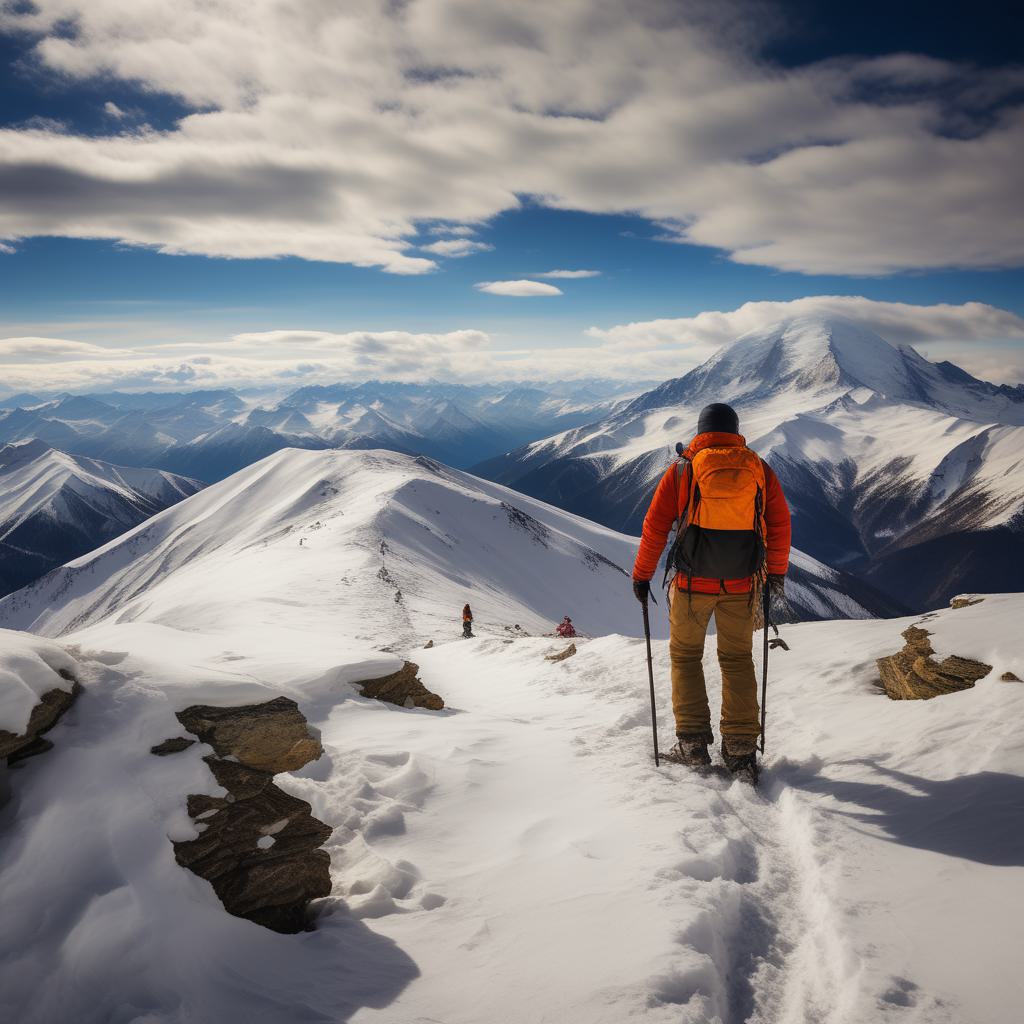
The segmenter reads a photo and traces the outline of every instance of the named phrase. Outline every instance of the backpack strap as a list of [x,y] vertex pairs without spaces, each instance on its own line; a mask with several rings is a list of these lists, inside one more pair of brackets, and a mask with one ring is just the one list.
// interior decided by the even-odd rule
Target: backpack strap
[[[689,506],[690,495],[692,488],[692,467],[689,459],[681,455],[676,464],[676,471],[673,475],[675,486],[675,506],[677,513],[675,535],[667,556],[662,586],[664,590],[675,575],[672,569],[674,554],[677,545],[683,528],[685,516]],[[686,503],[681,510],[679,507],[679,498],[680,488],[685,478],[686,482]]]
[[[690,460],[682,455],[677,463],[677,472],[673,475],[676,486],[676,500],[675,505],[677,512],[677,534],[681,530],[684,513],[688,511],[690,496],[692,488],[692,466]],[[679,492],[682,481],[688,476],[686,484],[687,499],[682,509],[679,508]]]

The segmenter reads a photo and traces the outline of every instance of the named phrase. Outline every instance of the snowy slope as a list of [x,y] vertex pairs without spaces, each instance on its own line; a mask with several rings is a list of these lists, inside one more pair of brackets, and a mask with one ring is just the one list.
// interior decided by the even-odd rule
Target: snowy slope
[[[239,602],[256,594],[273,622],[292,613],[275,606],[292,589],[317,596],[315,613],[327,629],[340,608],[357,609],[373,620],[373,635],[385,628],[398,644],[449,632],[469,600],[482,630],[500,630],[517,624],[531,633],[546,633],[567,613],[584,633],[637,632],[641,622],[628,578],[639,541],[427,459],[384,452],[284,450],[206,490],[0,603],[0,624],[55,635],[113,617],[179,626],[210,608],[221,616],[252,615],[251,604]],[[796,613],[871,615],[870,595],[850,595],[839,574],[806,558],[791,593]],[[310,614],[306,601],[296,627]]]
[[[122,582],[123,598],[70,577],[56,613],[37,620],[49,634],[80,624],[56,642],[0,632],[0,681],[23,672],[19,660],[66,650],[86,691],[51,734],[55,749],[12,772],[13,801],[0,811],[0,883],[5,893],[0,982],[9,1016],[23,1024],[144,1020],[152,1024],[309,1021],[559,1024],[803,1024],[1000,1024],[1015,1019],[1020,997],[1017,963],[1024,927],[1015,895],[1023,884],[1024,684],[997,681],[1004,670],[1024,677],[1019,631],[1024,599],[1012,594],[926,618],[937,653],[979,657],[995,667],[975,688],[928,702],[889,702],[874,686],[873,658],[898,650],[907,620],[809,623],[785,629],[792,651],[773,655],[763,791],[652,766],[644,642],[615,634],[578,642],[578,656],[554,665],[543,656],[565,646],[546,638],[512,638],[486,615],[481,639],[395,648],[397,622],[359,586],[355,568],[369,569],[417,534],[424,565],[440,555],[424,515],[465,486],[463,475],[414,477],[399,456],[286,452],[190,499],[190,522],[164,512],[159,536],[136,533],[136,552],[115,542],[97,557],[96,576]],[[321,902],[316,931],[285,937],[225,914],[208,884],[175,865],[169,840],[194,835],[183,794],[213,791],[200,745],[168,758],[151,757],[148,746],[181,731],[173,712],[195,702],[238,703],[292,695],[325,742],[321,761],[276,780],[331,824],[333,896]],[[417,660],[425,683],[447,699],[444,713],[399,709],[357,696],[348,682],[392,670],[402,655]],[[346,579],[329,539],[337,522],[287,532],[290,514],[315,512],[325,490],[285,491],[285,483],[305,485],[335,459],[350,461],[343,517],[361,525],[334,538],[351,560]],[[615,553],[616,536],[548,511],[544,577],[567,577],[583,536],[598,550]],[[461,503],[446,557],[462,569],[480,556],[471,535],[498,509],[476,493],[476,516]],[[521,606],[521,567],[496,551],[479,609]],[[440,588],[417,597],[416,621],[452,635],[451,594]],[[654,645],[662,741],[669,739],[667,644]],[[261,521],[240,522],[229,509],[263,480]],[[717,714],[718,666],[710,649],[704,664]],[[496,517],[487,536],[507,541],[509,527]]]
[[[799,496],[795,528],[813,550],[825,548],[833,564],[844,564],[869,556],[880,566],[893,551],[943,536],[951,554],[964,546],[962,535],[968,531],[1011,529],[1024,508],[1024,427],[980,424],[917,405],[896,402],[872,393],[845,396],[821,410],[798,415],[760,439],[759,447],[790,491]],[[1021,550],[1010,536],[1007,541],[1006,560]],[[974,582],[960,580],[959,587],[973,589]]]
[[[949,363],[932,364],[910,348],[893,346],[872,332],[841,318],[801,317],[744,336],[683,377],[663,383],[611,417],[539,441],[475,468],[480,474],[627,532],[638,532],[656,480],[674,457],[674,443],[692,438],[700,408],[713,401],[728,401],[736,406],[747,442],[779,471],[795,515],[795,545],[826,563],[856,570],[896,599],[923,608],[962,588],[995,589],[1017,586],[1006,576],[1006,565],[1024,573],[1024,461],[1013,456],[1024,449],[1024,398],[1021,391],[978,381]],[[972,551],[969,580],[956,575],[956,550]],[[948,538],[942,546],[912,555],[906,549],[938,537]],[[903,594],[901,580],[920,575],[920,585]]]
[[0,594],[10,593],[53,568],[98,546],[202,488],[202,483],[162,471],[118,466],[61,452],[38,440],[15,443],[0,447]]

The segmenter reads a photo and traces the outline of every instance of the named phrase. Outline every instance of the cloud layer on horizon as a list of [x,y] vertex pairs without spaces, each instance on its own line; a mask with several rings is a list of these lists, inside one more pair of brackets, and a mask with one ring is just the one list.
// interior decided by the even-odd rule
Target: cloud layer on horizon
[[[110,136],[80,136],[49,123],[0,129],[0,243],[43,234],[118,240],[167,252],[229,257],[297,256],[419,275],[484,243],[452,244],[526,196],[552,207],[600,213],[637,212],[660,225],[665,239],[722,248],[737,262],[810,273],[879,274],[915,268],[1020,266],[1024,261],[1018,170],[1024,135],[1023,69],[980,69],[914,54],[832,59],[790,70],[761,59],[758,47],[776,29],[765,6],[744,0],[721,2],[530,0],[498,7],[473,0],[412,0],[406,3],[283,4],[278,0],[132,0],[37,0],[0,10],[0,30],[36,33],[37,74],[86,79],[107,76],[180,99],[195,111],[165,132],[112,119]],[[442,221],[441,241],[420,247],[417,240]]]
[[[1024,381],[1024,317],[984,304],[918,306],[846,296],[817,296],[786,302],[751,302],[729,312],[709,311],[693,317],[647,321],[588,330],[582,344],[524,348],[500,348],[486,332],[470,329],[439,333],[396,331],[358,331],[278,330],[244,333],[202,344],[194,342],[155,343],[142,348],[104,346],[51,337],[11,337],[0,340],[0,381],[7,392],[121,389],[129,390],[292,385],[378,379],[413,381],[436,379],[463,381],[610,378],[657,381],[680,375],[744,334],[793,316],[844,316],[866,326],[895,344],[912,344],[933,358],[947,358],[980,377],[1013,383]],[[1007,351],[996,361],[991,345],[1015,343],[1016,357]]]

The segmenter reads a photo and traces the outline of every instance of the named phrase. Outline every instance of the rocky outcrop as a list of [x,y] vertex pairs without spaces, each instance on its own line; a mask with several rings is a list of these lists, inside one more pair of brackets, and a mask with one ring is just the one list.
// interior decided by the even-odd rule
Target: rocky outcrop
[[905,647],[895,654],[877,660],[881,686],[892,700],[926,699],[969,688],[991,671],[992,667],[974,660],[953,655],[948,656],[940,662],[935,660],[929,632],[917,626],[911,626],[903,632]]
[[[330,837],[333,828],[313,817],[311,805],[282,791],[273,782],[274,773],[294,770],[319,757],[323,751],[294,701],[282,697],[262,704],[228,708],[193,706],[176,716],[188,730],[215,749],[216,755],[204,758],[218,784],[227,791],[227,796],[188,795],[188,810],[201,834],[196,839],[173,842],[177,862],[209,881],[228,912],[280,932],[293,933],[306,928],[308,902],[330,894],[330,855],[319,847]],[[181,738],[160,743],[152,752],[166,754],[170,744],[180,749]]]
[[159,744],[152,747],[150,752],[155,755],[162,756],[180,752],[195,744],[196,740],[185,737],[173,737],[165,740]]
[[428,690],[418,677],[419,666],[410,662],[404,662],[403,667],[396,672],[380,678],[357,682],[363,696],[374,698],[407,708],[418,707],[430,710],[443,710],[444,702],[440,696]]
[[546,660],[553,662],[558,662],[563,661],[577,653],[577,649],[574,643],[570,643],[568,647],[562,651],[554,654],[547,655]]
[[53,744],[42,736],[51,729],[74,702],[83,688],[70,672],[62,669],[57,672],[62,678],[73,683],[70,690],[55,688],[43,694],[31,713],[29,722],[24,733],[16,734],[0,729],[0,760],[6,759],[9,765],[31,756],[44,752],[52,748]]
[[1000,681],[1009,682],[1021,682],[1021,679],[1011,671],[1006,671],[1000,675]]
[[951,598],[950,605],[952,609],[960,609],[981,603],[985,598],[979,597],[975,597],[965,595]]
[[322,747],[319,740],[310,735],[306,721],[294,701],[283,696],[261,704],[232,707],[192,706],[179,713],[177,718],[187,730],[212,747],[220,757],[233,756],[250,767],[270,772],[293,771],[322,756]]
[[320,848],[330,836],[333,829],[313,816],[309,804],[278,789],[271,773],[211,756],[204,759],[219,784],[228,792],[226,798],[197,794],[188,796],[188,811],[203,832],[194,840],[173,843],[177,862],[210,882],[228,912],[279,932],[294,933],[306,928],[308,904],[312,899],[327,896],[331,891],[329,854]]

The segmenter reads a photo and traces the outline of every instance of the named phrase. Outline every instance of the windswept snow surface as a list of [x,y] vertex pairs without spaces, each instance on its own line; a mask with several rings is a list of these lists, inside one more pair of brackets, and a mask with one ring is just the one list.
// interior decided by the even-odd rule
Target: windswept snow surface
[[[23,1023],[352,1021],[356,1024],[733,1023],[778,1024],[1001,1024],[1016,1017],[1022,994],[1017,963],[1024,933],[1017,894],[1024,883],[1024,684],[998,681],[1004,671],[1024,678],[1024,595],[988,595],[981,603],[916,619],[808,623],[783,629],[791,650],[772,653],[765,772],[761,791],[652,762],[644,641],[611,632],[603,615],[629,626],[638,616],[622,574],[599,560],[592,570],[584,547],[610,560],[627,557],[634,542],[536,503],[517,500],[518,516],[501,509],[509,493],[432,465],[381,453],[284,453],[209,489],[0,608],[55,639],[0,632],[0,680],[19,674],[25,650],[70,657],[85,692],[49,736],[55,748],[9,772],[12,800],[0,810],[0,888],[3,894],[0,985],[6,1017]],[[233,704],[291,695],[325,742],[321,760],[277,781],[329,823],[334,895],[320,902],[316,930],[284,937],[226,914],[209,885],[176,865],[170,840],[194,835],[184,794],[217,791],[198,744],[169,758],[152,757],[149,746],[182,732],[173,712],[195,702]],[[984,659],[994,670],[973,689],[927,702],[890,702],[875,686],[874,658],[897,651],[911,621],[933,630],[935,651]],[[445,712],[402,709],[360,697],[351,683],[395,670],[404,656],[419,663],[425,684],[446,698]],[[577,639],[578,654],[558,664],[545,660],[566,641],[510,633],[505,626],[551,628],[544,601],[568,589],[595,637]],[[654,643],[660,737],[670,743],[667,643]],[[456,639],[465,597],[477,611],[477,640]],[[716,716],[719,672],[711,643],[704,663]],[[440,544],[428,512],[454,503]],[[325,495],[331,459],[346,467]],[[654,608],[655,634],[665,637],[664,609]],[[591,593],[622,579],[614,598]]]
[[72,681],[60,675],[61,670],[73,675],[74,661],[61,646],[51,641],[47,641],[19,632],[0,629],[0,730],[18,735],[23,733],[28,725],[32,710],[44,694],[55,689],[70,691],[73,685]]

